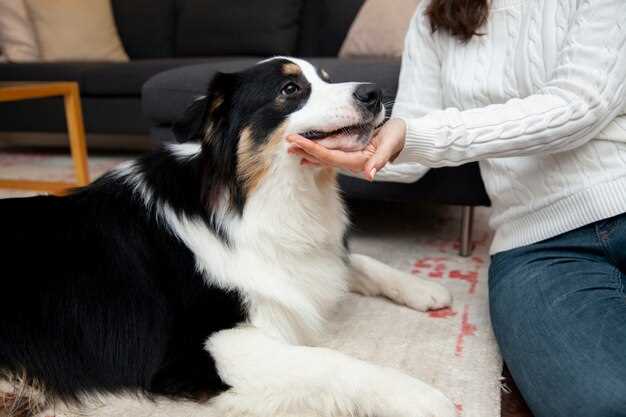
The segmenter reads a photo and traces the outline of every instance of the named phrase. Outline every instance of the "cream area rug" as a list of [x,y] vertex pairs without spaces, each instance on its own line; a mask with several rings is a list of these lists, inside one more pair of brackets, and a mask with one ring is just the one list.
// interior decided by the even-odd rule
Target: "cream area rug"
[[[351,241],[351,251],[372,256],[413,275],[413,279],[425,279],[442,283],[452,290],[454,299],[452,308],[423,314],[394,304],[386,300],[352,295],[340,307],[327,336],[326,345],[359,358],[383,365],[395,367],[439,388],[455,402],[460,417],[496,417],[500,415],[500,379],[502,364],[490,325],[488,305],[487,273],[489,260],[488,251],[491,236],[486,225],[487,209],[478,209],[476,215],[474,251],[472,257],[464,258],[457,256],[460,209],[442,206],[392,206],[370,202],[352,207],[354,230]],[[131,398],[102,398],[92,407],[80,411],[80,415],[128,417],[211,417],[212,413],[193,404],[165,402],[149,402]],[[0,153],[0,178],[72,180],[71,159],[65,155],[40,153],[14,153]],[[90,155],[90,168],[94,178],[133,156],[131,155]],[[41,415],[47,417],[73,416],[77,413],[58,407]],[[0,198],[33,195],[27,192],[0,190]]]

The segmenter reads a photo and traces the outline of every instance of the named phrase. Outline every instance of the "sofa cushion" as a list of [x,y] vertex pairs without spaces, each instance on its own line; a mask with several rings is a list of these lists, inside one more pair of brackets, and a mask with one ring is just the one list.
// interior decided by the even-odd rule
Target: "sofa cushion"
[[127,95],[139,96],[144,83],[156,74],[176,68],[203,63],[208,63],[216,61],[221,61],[225,58],[217,57],[211,58],[194,58],[179,59],[171,58],[148,60],[142,60],[132,61],[126,64],[121,65],[111,64],[103,64],[96,67],[91,67],[84,70],[82,79],[83,83],[84,93],[93,96],[129,96]]
[[47,0],[25,0],[26,5],[37,36],[42,61],[89,61],[128,62],[129,58],[124,49],[117,31],[110,0],[56,0],[52,2]]
[[206,94],[209,84],[213,77],[218,71],[225,72],[235,72],[246,68],[258,62],[259,58],[247,58],[230,61],[221,60],[214,62],[175,69],[158,74],[144,84],[142,92],[142,103],[144,114],[156,124],[172,124],[179,119],[190,104],[196,97]]
[[40,53],[33,24],[29,18],[27,9],[24,0],[6,0],[0,2],[0,49],[4,58],[12,62],[30,62],[37,61],[40,57]]
[[394,7],[389,7],[388,0],[367,0],[360,10],[349,31],[339,53],[339,57],[357,57],[370,56],[385,57],[401,57],[404,49],[404,41],[410,23],[415,13],[420,0],[395,0]]
[[176,56],[255,55],[259,56],[276,55],[294,55],[298,36],[298,26],[303,0],[265,0],[261,1],[233,0],[226,2],[218,0],[178,0],[179,17],[177,23]]
[[[230,61],[215,62],[176,69],[159,74],[152,78],[144,85],[142,98],[144,114],[156,124],[171,124],[180,118],[189,104],[198,96],[206,94],[209,83],[217,71],[228,72],[238,71],[256,63],[258,59],[249,58]],[[399,60],[342,60],[335,58],[315,58],[310,61],[316,65],[327,70],[334,82],[365,81],[374,82],[382,88],[386,96],[390,98],[395,96],[399,71]]]
[[298,45],[298,56],[321,56],[336,57],[356,16],[365,0],[306,0],[305,8],[302,16],[300,37]]
[[131,59],[159,58],[170,57],[174,55],[175,13],[175,7],[174,0],[112,0],[113,11],[118,31],[126,52]]

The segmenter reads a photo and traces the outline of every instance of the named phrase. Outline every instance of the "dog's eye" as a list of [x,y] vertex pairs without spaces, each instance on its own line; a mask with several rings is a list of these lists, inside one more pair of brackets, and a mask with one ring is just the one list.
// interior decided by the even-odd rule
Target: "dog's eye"
[[295,94],[300,91],[300,87],[296,84],[292,82],[290,82],[284,86],[281,92],[281,94],[285,95],[286,96],[290,96]]

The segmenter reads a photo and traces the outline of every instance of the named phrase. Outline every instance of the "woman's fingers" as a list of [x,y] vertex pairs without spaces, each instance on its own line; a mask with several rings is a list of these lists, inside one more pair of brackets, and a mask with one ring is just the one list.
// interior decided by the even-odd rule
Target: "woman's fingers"
[[375,151],[371,158],[367,161],[364,167],[364,175],[371,181],[373,180],[377,172],[381,170],[403,147],[404,129],[404,125],[396,127],[390,125],[387,130],[384,125],[376,134],[372,140],[372,142],[377,144]]
[[364,167],[364,175],[372,182],[377,172],[381,170],[387,163],[395,152],[392,144],[383,142],[379,146],[374,154],[366,163]]
[[312,141],[298,135],[289,135],[287,140],[305,152],[319,160],[324,160],[329,158],[328,149]]
[[311,155],[307,153],[298,147],[294,145],[293,145],[289,148],[288,149],[288,153],[294,155],[301,157],[302,159],[301,163],[304,165],[309,164],[317,165],[321,165],[320,161],[318,159]]
[[361,152],[346,152],[338,150],[334,150],[328,149],[312,141],[297,135],[291,135],[286,139],[291,143],[296,145],[303,151],[314,158],[322,164],[351,170],[352,171],[358,172],[362,170],[364,165],[367,160],[367,156]]

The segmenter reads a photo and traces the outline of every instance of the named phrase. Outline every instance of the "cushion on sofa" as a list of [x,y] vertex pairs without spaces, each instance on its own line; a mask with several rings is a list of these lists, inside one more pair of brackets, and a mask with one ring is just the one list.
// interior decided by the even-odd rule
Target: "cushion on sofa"
[[196,97],[206,94],[209,84],[213,77],[218,71],[225,72],[235,72],[246,68],[258,62],[258,58],[248,58],[244,59],[235,59],[231,61],[219,60],[213,63],[196,65],[175,69],[158,74],[144,84],[142,92],[142,107],[145,115],[156,124],[172,124],[180,118],[188,106]]
[[260,55],[294,55],[298,38],[299,20],[303,0],[264,0],[260,1],[232,0],[225,2],[218,0],[178,0],[179,16],[177,22],[176,47],[175,52],[177,56]]
[[12,62],[30,62],[37,61],[40,57],[39,47],[36,39],[35,30],[29,16],[24,0],[4,0],[0,2],[0,49],[3,53],[3,57]]
[[85,69],[82,77],[84,93],[93,96],[139,96],[144,83],[156,74],[176,68],[203,63],[207,63],[224,60],[224,57],[214,57],[210,58],[188,58],[180,59],[170,58],[132,61],[125,65],[105,64]]
[[336,57],[355,18],[365,0],[306,0],[300,24],[301,25],[298,55],[308,57],[313,56]]
[[51,2],[47,0],[25,0],[26,5],[37,36],[41,56],[44,61],[97,61],[128,62],[128,57],[121,43],[113,16],[110,0],[56,0]]
[[402,57],[405,37],[411,20],[418,6],[419,0],[395,0],[394,7],[389,7],[388,0],[367,0],[354,21],[339,53],[339,57],[359,57],[366,56],[389,57]]
[[120,37],[127,53],[131,59],[163,58],[174,56],[175,22],[175,0],[112,0],[113,11]]

